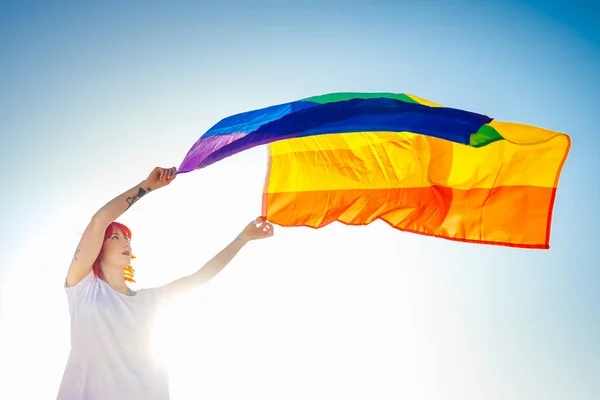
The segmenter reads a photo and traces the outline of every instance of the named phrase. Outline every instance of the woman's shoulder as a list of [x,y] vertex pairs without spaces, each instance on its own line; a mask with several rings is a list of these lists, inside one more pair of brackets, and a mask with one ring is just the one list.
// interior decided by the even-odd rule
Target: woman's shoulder
[[91,290],[98,285],[99,278],[95,275],[92,269],[86,276],[74,285],[67,285],[66,278],[63,285],[65,291],[69,297],[74,297],[82,295],[82,294]]

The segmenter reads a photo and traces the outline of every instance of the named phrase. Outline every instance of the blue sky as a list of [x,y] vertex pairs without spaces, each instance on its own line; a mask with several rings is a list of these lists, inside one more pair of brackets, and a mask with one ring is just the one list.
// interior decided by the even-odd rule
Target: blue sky
[[[570,134],[574,143],[560,180],[549,251],[532,251],[462,244],[401,233],[381,224],[358,228],[333,225],[321,230],[279,229],[273,239],[246,249],[227,270],[198,295],[164,318],[161,337],[177,337],[182,346],[166,350],[173,365],[173,398],[235,396],[235,387],[221,388],[229,382],[265,398],[280,398],[281,392],[302,382],[303,388],[287,397],[367,397],[388,398],[511,399],[593,399],[600,391],[600,280],[597,231],[600,215],[597,115],[600,84],[600,14],[592,2],[372,1],[223,2],[207,5],[178,2],[4,2],[0,3],[0,169],[4,172],[0,216],[4,227],[0,239],[0,354],[0,374],[11,376],[10,384],[0,388],[0,397],[52,397],[57,389],[68,348],[68,315],[61,285],[72,253],[89,217],[108,200],[144,179],[154,166],[178,166],[195,139],[220,119],[231,114],[319,94],[341,91],[387,91],[413,94],[444,105],[483,113],[498,119],[536,125]],[[266,160],[265,148],[258,148],[177,179],[169,188],[145,198],[122,217],[133,229],[140,285],[153,285],[195,270],[260,212],[260,195]],[[42,349],[51,353],[34,365],[21,356]],[[43,374],[36,387],[18,385]],[[40,345],[40,331],[51,345]],[[280,383],[265,382],[267,374]]]

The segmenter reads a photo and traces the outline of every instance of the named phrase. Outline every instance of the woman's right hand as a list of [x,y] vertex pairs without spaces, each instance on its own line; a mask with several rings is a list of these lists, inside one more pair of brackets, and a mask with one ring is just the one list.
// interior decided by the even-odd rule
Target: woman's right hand
[[168,168],[155,167],[148,177],[145,182],[146,184],[145,186],[150,188],[151,190],[155,190],[161,188],[170,184],[176,177],[176,167]]

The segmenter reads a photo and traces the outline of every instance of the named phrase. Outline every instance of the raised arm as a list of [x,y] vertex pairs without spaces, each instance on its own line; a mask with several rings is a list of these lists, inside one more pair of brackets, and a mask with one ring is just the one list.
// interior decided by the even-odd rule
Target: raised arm
[[202,285],[209,281],[228,265],[239,252],[249,241],[271,237],[274,231],[273,226],[262,217],[259,217],[247,225],[239,235],[223,249],[197,271],[192,274],[174,281],[168,285],[168,295],[169,301]]
[[83,279],[90,272],[95,261],[102,247],[105,229],[142,197],[148,193],[165,186],[172,182],[175,178],[175,168],[167,169],[156,167],[146,179],[113,199],[106,204],[93,215],[82,236],[78,245],[71,263],[68,270],[66,280],[66,286],[70,287],[75,285]]

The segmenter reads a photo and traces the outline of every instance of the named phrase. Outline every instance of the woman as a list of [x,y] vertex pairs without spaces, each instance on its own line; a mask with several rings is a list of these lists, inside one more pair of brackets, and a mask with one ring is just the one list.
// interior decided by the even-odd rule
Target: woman
[[249,241],[273,236],[273,226],[261,217],[247,225],[231,243],[195,273],[160,287],[132,291],[125,283],[133,280],[133,270],[130,265],[132,255],[130,242],[131,234],[128,228],[114,221],[143,196],[170,184],[175,178],[175,168],[167,169],[156,167],[147,179],[110,201],[93,216],[83,234],[67,273],[65,284],[71,319],[71,349],[58,394],[58,400],[135,399],[169,399],[169,392],[167,374],[163,367],[152,359],[150,341],[154,318],[160,307],[176,296],[202,285],[220,272]]

